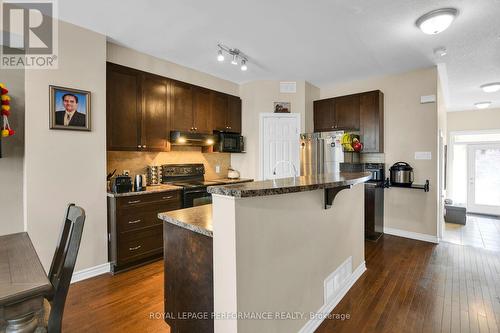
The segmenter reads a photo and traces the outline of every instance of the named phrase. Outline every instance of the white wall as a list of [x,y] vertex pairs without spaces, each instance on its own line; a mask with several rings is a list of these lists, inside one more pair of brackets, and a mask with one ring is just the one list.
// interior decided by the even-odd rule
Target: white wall
[[9,95],[11,98],[11,114],[9,117],[9,122],[11,126],[17,133],[13,136],[2,139],[2,158],[0,158],[0,182],[2,189],[2,193],[0,201],[1,222],[0,225],[0,235],[24,231],[23,200],[23,173],[24,151],[24,126],[25,104],[25,75],[24,70],[4,69],[0,71],[0,82],[4,83],[9,91]]
[[455,131],[489,130],[500,129],[500,107],[495,109],[473,110],[465,111],[449,112],[447,113],[448,133]]
[[[384,131],[386,174],[389,175],[388,169],[394,162],[405,161],[414,167],[415,183],[424,183],[426,179],[430,179],[430,192],[425,194],[423,191],[398,188],[391,188],[385,191],[384,222],[386,227],[430,235],[437,236],[437,221],[438,195],[437,191],[438,171],[437,155],[438,149],[438,116],[436,103],[426,104],[420,104],[420,97],[424,95],[437,95],[437,68],[429,68],[390,76],[375,78],[326,87],[320,87],[321,98],[326,98],[379,89],[384,93]],[[432,152],[432,160],[415,160],[413,154],[418,151]]]
[[242,135],[245,136],[246,154],[231,154],[231,161],[232,167],[240,171],[241,177],[259,179],[259,113],[273,113],[274,102],[291,102],[291,113],[300,113],[301,128],[301,132],[312,131],[312,101],[319,96],[319,89],[305,81],[296,81],[297,85],[297,89],[296,93],[280,93],[280,81],[255,81],[240,85],[239,94],[242,100]]
[[[67,203],[73,202],[85,209],[87,217],[85,223],[83,237],[75,270],[80,270],[107,262],[106,169],[106,37],[82,28],[63,22],[59,22],[59,68],[55,70],[27,70],[26,75],[26,142],[25,165],[25,205],[27,230],[46,270],[50,265],[63,220],[63,215]],[[88,132],[49,129],[49,84],[91,91],[92,131]]]

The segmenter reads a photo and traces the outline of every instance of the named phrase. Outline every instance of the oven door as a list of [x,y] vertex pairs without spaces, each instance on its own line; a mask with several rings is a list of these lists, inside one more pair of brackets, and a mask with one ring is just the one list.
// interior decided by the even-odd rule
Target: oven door
[[201,189],[199,190],[192,190],[184,192],[183,199],[183,208],[186,208],[198,206],[212,203],[212,199],[211,194],[210,194],[205,190],[207,189]]

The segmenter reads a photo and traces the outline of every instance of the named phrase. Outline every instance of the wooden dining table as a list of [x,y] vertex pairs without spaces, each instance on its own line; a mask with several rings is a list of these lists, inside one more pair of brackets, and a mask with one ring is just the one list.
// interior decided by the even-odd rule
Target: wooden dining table
[[39,319],[43,314],[43,307],[44,297],[49,295],[52,290],[52,286],[29,237],[26,232],[0,236],[0,332],[33,332],[39,328]]

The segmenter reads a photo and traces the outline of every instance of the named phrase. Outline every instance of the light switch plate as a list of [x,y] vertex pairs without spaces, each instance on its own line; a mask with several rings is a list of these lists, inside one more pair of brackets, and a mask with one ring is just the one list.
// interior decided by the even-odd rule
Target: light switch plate
[[220,173],[220,165],[216,165],[215,167],[215,171],[216,173]]
[[432,160],[432,153],[430,152],[415,152],[415,160]]

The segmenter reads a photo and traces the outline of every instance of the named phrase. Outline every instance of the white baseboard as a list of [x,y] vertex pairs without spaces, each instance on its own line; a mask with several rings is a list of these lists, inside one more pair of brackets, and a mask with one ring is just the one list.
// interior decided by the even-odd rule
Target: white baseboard
[[324,320],[328,316],[347,293],[358,279],[366,270],[366,266],[364,260],[354,271],[349,278],[344,287],[340,289],[335,297],[328,303],[323,305],[317,312],[319,318],[314,318],[308,321],[302,328],[298,333],[314,333]]
[[73,272],[71,283],[73,283],[87,279],[93,277],[110,272],[110,263],[106,263],[104,264],[103,264],[92,267],[75,272]]
[[439,240],[437,236],[407,231],[393,228],[384,227],[384,233],[391,235],[407,238],[417,240],[433,243],[438,244]]

